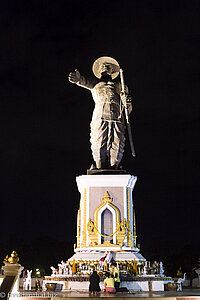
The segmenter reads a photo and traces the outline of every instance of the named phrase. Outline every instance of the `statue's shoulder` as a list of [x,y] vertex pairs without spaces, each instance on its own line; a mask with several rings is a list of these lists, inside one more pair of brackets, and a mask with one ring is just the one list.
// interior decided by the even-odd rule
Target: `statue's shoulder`
[[88,89],[91,90],[93,89],[96,84],[96,81],[98,81],[94,78],[86,77],[82,75],[81,74],[80,79],[77,83],[77,85]]
[[96,86],[100,84],[100,85],[104,82],[97,78],[91,78],[91,81],[93,84],[94,89]]

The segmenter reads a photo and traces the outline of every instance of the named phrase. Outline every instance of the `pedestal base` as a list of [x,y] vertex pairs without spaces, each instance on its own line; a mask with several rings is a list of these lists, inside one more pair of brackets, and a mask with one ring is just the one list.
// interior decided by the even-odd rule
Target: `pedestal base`
[[[67,260],[69,261],[73,261],[73,260],[81,262],[81,261],[85,261],[89,262],[91,261],[95,261],[99,262],[101,258],[105,256],[107,251],[109,251],[108,247],[104,249],[101,250],[103,251],[97,251],[96,249],[92,250],[78,251],[69,259]],[[123,262],[128,261],[126,262],[131,262],[135,260],[137,262],[144,262],[147,260],[138,252],[121,250],[121,251],[116,250],[115,252],[111,252],[112,258],[117,262]]]
[[4,272],[2,283],[0,289],[1,294],[2,292],[6,295],[10,294],[9,298],[11,299],[18,296],[19,294],[19,277],[21,273],[21,271],[25,268],[18,264],[13,264],[5,263],[5,266],[1,267]]
[[[174,282],[172,278],[151,276],[147,277],[137,276],[136,277],[130,278],[127,280],[123,278],[122,279],[120,283],[120,288],[124,288],[124,287],[128,289],[128,291],[137,292],[147,292],[152,291],[156,292],[160,291],[164,291],[164,285],[170,282]],[[63,291],[63,292],[71,290],[72,291],[89,291],[89,276],[81,276],[61,275],[63,276],[56,275],[56,277],[54,277],[46,276],[43,282],[43,290],[46,291],[46,284],[49,283],[55,283],[56,285],[55,292],[58,291]],[[100,282],[100,286],[101,290],[104,290],[104,282],[102,279]]]

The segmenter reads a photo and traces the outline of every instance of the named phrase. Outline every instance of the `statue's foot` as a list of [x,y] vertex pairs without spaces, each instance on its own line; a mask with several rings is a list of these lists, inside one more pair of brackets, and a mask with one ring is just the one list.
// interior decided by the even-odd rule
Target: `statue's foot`
[[122,168],[123,170],[122,165],[115,165],[111,166],[111,169],[114,170],[122,170]]
[[112,166],[111,167],[112,170],[117,170],[118,168],[118,166],[116,165],[114,165]]
[[97,169],[95,165],[93,163],[90,168],[90,170],[96,170]]

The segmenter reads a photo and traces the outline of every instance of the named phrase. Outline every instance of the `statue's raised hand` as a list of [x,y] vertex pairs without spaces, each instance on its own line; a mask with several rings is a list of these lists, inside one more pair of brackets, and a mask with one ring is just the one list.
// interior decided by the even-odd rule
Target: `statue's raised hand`
[[74,72],[70,72],[68,78],[69,81],[73,83],[76,83],[80,81],[80,77],[81,77],[80,73],[76,68]]

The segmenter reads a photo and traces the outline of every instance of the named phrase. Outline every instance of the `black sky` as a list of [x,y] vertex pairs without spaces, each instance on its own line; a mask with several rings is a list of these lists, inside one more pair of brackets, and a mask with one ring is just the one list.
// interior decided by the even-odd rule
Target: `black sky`
[[0,239],[5,240],[8,236],[13,235],[26,240],[45,235],[75,242],[76,226],[76,216],[79,200],[75,177],[86,173],[92,161],[89,139],[89,125],[94,104],[89,92],[69,83],[66,75],[77,67],[83,75],[92,76],[91,67],[95,59],[101,56],[111,56],[118,60],[124,70],[125,78],[133,100],[132,126],[137,157],[132,160],[128,143],[123,160],[123,167],[138,178],[134,193],[136,210],[138,240],[143,247],[152,239],[176,240],[182,245],[199,243],[199,80],[199,12],[200,4],[199,0],[181,1],[137,1],[133,0],[97,1],[2,1],[0,12],[1,47],[0,82],[1,103],[0,116],[1,127],[0,160],[0,174],[1,224],[5,226]]

